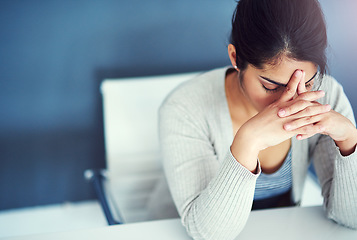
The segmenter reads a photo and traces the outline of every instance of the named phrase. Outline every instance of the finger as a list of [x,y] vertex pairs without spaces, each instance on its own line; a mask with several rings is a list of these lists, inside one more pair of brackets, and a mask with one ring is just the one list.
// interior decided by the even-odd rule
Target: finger
[[297,90],[298,95],[303,94],[301,93],[307,92],[307,90],[305,84],[305,78],[306,74],[304,71],[301,79],[301,80],[298,85],[298,92]]
[[297,101],[298,100],[315,101],[325,96],[325,92],[321,90],[317,91],[307,91],[303,93],[302,93],[297,97]]
[[321,115],[330,111],[331,110],[331,106],[329,104],[323,105],[318,103],[314,103],[314,104],[298,112],[293,116],[296,118],[300,118],[309,117],[317,115]]
[[[324,91],[313,91],[311,92],[306,92],[301,94],[298,98],[294,99],[296,102],[303,101],[311,102],[315,101],[320,98],[326,95]],[[294,111],[288,108],[292,106],[287,106],[280,109],[279,108],[278,115],[280,117],[285,117],[290,115],[305,108],[306,107],[310,105],[306,103],[305,105],[301,106],[300,105],[300,110],[298,110]],[[299,105],[297,108],[299,109]]]
[[296,137],[297,140],[303,140],[311,137],[315,135],[316,134],[318,133],[314,133],[312,134],[298,134]]
[[316,124],[311,124],[300,128],[296,130],[297,134],[296,138],[299,140],[302,140],[310,137],[314,135],[319,133],[323,133],[324,132],[324,128],[322,124],[318,123]]
[[327,104],[325,105],[319,104],[321,103],[306,101],[302,101],[302,100],[295,103],[294,104],[283,108],[278,111],[278,116],[281,117],[287,117],[296,114],[295,118],[301,118],[303,117],[316,115],[328,112],[331,110],[331,106]]
[[324,117],[324,116],[320,114],[321,115],[310,116],[297,119],[290,122],[285,123],[283,126],[285,130],[289,131],[293,131],[308,125],[315,124],[319,123]]
[[[295,137],[299,140],[301,140],[309,138],[315,135],[316,134],[326,134],[325,132],[321,130],[320,132],[313,132],[309,134],[299,134]],[[318,129],[323,129],[325,128],[321,125],[320,124],[322,123],[317,123],[319,124],[315,124],[315,127]]]
[[285,90],[281,96],[279,100],[279,101],[284,102],[291,100],[297,92],[297,88],[302,76],[302,71],[300,70],[296,70],[290,79],[287,86],[286,86]]
[[284,107],[279,110],[278,112],[278,116],[281,117],[286,117],[296,113],[300,111],[313,104],[312,102],[300,100],[289,106]]

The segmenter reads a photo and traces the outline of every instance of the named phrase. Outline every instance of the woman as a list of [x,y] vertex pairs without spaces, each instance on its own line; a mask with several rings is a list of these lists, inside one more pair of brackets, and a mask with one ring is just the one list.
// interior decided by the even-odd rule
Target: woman
[[341,86],[330,76],[325,75],[326,63],[325,51],[327,44],[325,21],[317,0],[240,0],[232,18],[231,42],[228,47],[228,53],[232,66],[211,71],[181,85],[166,99],[160,110],[160,135],[165,173],[174,202],[188,233],[195,239],[234,239],[243,228],[252,209],[299,205],[304,181],[309,163],[312,159],[321,185],[327,217],[347,227],[357,228],[357,155],[356,151],[357,133],[353,112]]

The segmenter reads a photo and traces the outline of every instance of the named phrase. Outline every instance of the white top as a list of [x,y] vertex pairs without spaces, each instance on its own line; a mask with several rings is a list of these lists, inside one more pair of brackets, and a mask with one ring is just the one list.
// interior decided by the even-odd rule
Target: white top
[[261,200],[279,195],[283,194],[287,192],[291,189],[292,185],[292,176],[291,157],[292,153],[290,149],[281,167],[275,172],[270,174],[266,174],[263,172],[261,172],[260,176],[257,178],[254,195],[254,200]]
[[[171,193],[183,224],[190,235],[195,239],[234,239],[242,230],[246,223],[251,211],[256,180],[261,171],[259,166],[258,174],[253,174],[239,163],[232,155],[229,149],[233,139],[233,130],[224,87],[227,68],[221,68],[203,74],[190,81],[184,83],[168,96],[161,108],[159,116],[159,125],[164,169]],[[302,190],[309,163],[313,157],[315,167],[322,189],[327,216],[339,223],[357,229],[357,152],[343,158],[331,137],[323,135],[316,135],[308,139],[300,141],[292,138],[292,172],[293,176],[292,199],[297,205],[301,200]],[[330,104],[333,109],[345,116],[355,123],[352,109],[341,87],[332,77],[326,76],[323,80],[321,87],[327,94],[320,102],[324,104]],[[160,209],[160,198],[166,196],[164,192],[157,191],[158,197],[156,203]]]

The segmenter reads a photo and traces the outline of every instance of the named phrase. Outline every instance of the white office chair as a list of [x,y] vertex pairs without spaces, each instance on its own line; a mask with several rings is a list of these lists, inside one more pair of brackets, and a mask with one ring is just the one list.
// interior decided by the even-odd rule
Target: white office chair
[[148,215],[147,202],[158,179],[163,176],[161,165],[159,141],[158,136],[158,111],[159,107],[168,93],[180,83],[194,77],[197,73],[171,75],[147,77],[118,79],[107,79],[102,82],[101,89],[103,100],[104,126],[107,169],[103,171],[86,170],[85,176],[93,181],[97,194],[107,218],[109,224],[137,222],[147,220]]

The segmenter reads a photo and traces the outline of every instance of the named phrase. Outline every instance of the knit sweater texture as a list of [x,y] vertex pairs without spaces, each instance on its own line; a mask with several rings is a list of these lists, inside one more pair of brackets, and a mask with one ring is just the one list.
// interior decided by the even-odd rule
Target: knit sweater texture
[[[244,227],[251,211],[256,181],[261,171],[260,164],[258,160],[258,173],[254,174],[248,170],[235,159],[229,150],[234,138],[233,129],[225,92],[225,78],[228,68],[224,67],[207,72],[178,86],[164,101],[159,112],[159,120],[160,140],[164,170],[169,189],[182,222],[190,236],[197,240],[202,239],[227,240],[236,238]],[[321,186],[326,216],[340,224],[352,228],[357,228],[357,151],[348,156],[342,156],[334,142],[329,136],[318,134],[308,139],[302,140],[291,139],[293,183],[291,197],[295,204],[299,205],[301,201],[303,186],[310,161],[313,162]],[[352,109],[341,85],[331,76],[325,76],[322,80],[320,89],[325,91],[327,95],[318,101],[323,104],[330,104],[333,109],[349,119],[356,125]]]

